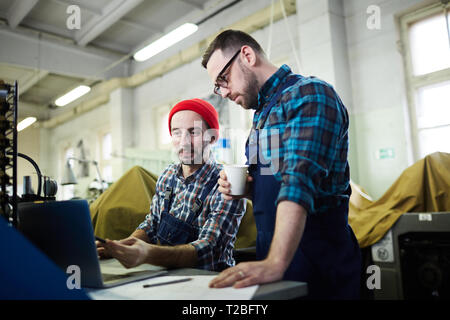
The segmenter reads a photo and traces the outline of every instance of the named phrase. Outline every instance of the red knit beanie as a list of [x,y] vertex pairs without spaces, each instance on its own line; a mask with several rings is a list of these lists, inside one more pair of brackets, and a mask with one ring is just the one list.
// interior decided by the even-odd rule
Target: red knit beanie
[[195,98],[196,99],[184,100],[178,103],[171,109],[168,119],[168,123],[170,135],[172,135],[171,130],[171,120],[173,115],[178,112],[184,110],[190,110],[195,112],[201,115],[204,120],[206,121],[211,129],[217,129],[217,136],[219,133],[219,126],[218,113],[214,107],[209,103],[201,99]]

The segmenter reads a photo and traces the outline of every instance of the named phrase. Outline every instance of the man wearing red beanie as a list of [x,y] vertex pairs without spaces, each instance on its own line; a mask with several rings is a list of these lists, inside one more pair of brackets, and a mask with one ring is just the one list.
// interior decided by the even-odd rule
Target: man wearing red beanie
[[[172,137],[172,140],[180,158],[181,163],[187,165],[184,169],[188,171],[194,171],[198,169],[201,164],[209,159],[211,146],[218,140],[219,128],[218,114],[215,108],[209,103],[201,99],[192,99],[190,100],[184,100],[176,104],[171,110],[169,114],[168,121],[169,131]],[[182,131],[179,125],[183,126],[184,122],[192,118],[194,126],[191,136],[195,139],[192,144],[190,140],[182,139]],[[175,126],[172,125],[172,120],[175,116]],[[200,130],[206,131],[200,136]]]
[[222,168],[215,161],[211,151],[211,145],[217,141],[219,129],[218,113],[210,103],[200,99],[192,99],[179,102],[171,110],[168,123],[173,145],[181,163],[169,165],[160,176],[156,184],[156,191],[152,201],[150,212],[130,237],[119,241],[108,241],[104,244],[97,242],[98,252],[101,257],[111,256],[117,259],[126,267],[132,267],[145,263],[170,267],[195,267],[209,270],[220,271],[234,265],[233,249],[242,216],[245,212],[245,200],[226,201],[219,191],[217,182]]
[[171,120],[174,114],[180,111],[185,110],[190,110],[195,112],[199,114],[207,124],[211,128],[217,130],[217,135],[219,130],[219,125],[218,114],[215,108],[208,102],[201,99],[194,98],[196,99],[184,100],[176,104],[170,111],[168,121],[169,131],[172,136],[171,124]]

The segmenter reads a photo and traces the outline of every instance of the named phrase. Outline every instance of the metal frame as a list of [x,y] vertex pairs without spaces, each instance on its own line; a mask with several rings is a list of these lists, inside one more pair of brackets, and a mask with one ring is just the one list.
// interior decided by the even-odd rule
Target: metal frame
[[444,7],[441,2],[438,2],[428,6],[405,14],[399,17],[400,35],[400,43],[405,72],[405,77],[407,96],[407,101],[409,114],[409,118],[411,126],[411,138],[413,150],[413,154],[414,162],[420,159],[418,135],[419,130],[417,125],[416,104],[416,92],[418,88],[425,86],[450,80],[450,68],[418,76],[414,76],[411,56],[409,36],[409,29],[411,24],[431,16],[439,13],[443,11]]
[[[390,236],[385,236],[387,241],[383,242],[384,238],[372,246],[372,256],[375,265],[379,266],[381,270],[381,288],[374,291],[374,296],[375,300],[400,300],[405,299],[405,294],[403,286],[402,261],[402,255],[399,244],[399,237],[406,234],[413,233],[448,233],[450,230],[450,212],[409,212],[403,214],[395,223],[390,230]],[[389,256],[391,258],[384,261],[375,260],[374,256],[380,249],[390,253],[385,257]]]
[[[5,96],[5,103],[10,106],[4,113],[5,123],[10,123],[9,128],[5,128],[2,132],[3,137],[5,140],[5,145],[0,148],[0,155],[3,159],[2,161],[1,170],[5,176],[1,184],[1,191],[0,204],[1,214],[3,214],[14,227],[17,227],[18,220],[17,219],[17,128],[18,106],[18,84],[16,80],[14,85],[6,84],[1,84],[7,90]],[[12,185],[13,189],[12,195],[8,197],[7,187]],[[7,170],[12,170],[11,178],[8,178],[7,174]],[[8,212],[10,205],[12,210]],[[12,144],[7,143],[8,139]]]

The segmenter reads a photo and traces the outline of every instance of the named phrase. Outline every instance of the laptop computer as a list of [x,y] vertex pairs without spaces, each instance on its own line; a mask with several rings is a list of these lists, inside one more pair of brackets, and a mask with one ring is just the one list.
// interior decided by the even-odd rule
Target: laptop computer
[[115,259],[99,260],[97,252],[88,204],[86,200],[69,200],[67,201],[54,201],[35,203],[31,202],[19,203],[18,208],[18,229],[35,245],[69,275],[73,274],[68,267],[74,265],[79,267],[81,278],[81,286],[87,288],[102,288],[115,286],[162,275],[167,273],[166,268],[147,264],[128,269],[124,267]]

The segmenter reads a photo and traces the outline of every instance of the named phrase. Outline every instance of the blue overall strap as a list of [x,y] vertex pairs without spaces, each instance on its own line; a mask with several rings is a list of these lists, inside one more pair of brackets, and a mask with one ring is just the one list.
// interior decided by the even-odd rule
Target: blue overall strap
[[269,113],[273,106],[277,103],[279,98],[284,90],[289,87],[295,84],[298,80],[297,76],[291,75],[293,76],[288,76],[288,77],[285,83],[281,85],[280,86],[275,95],[270,101],[268,105],[263,111],[259,121],[256,127],[256,129],[261,129],[265,122]]
[[175,174],[173,174],[169,181],[169,185],[166,188],[164,195],[164,208],[163,212],[169,213],[172,200],[173,190],[175,182]]
[[259,139],[259,135],[258,130],[260,130],[264,124],[271,109],[277,103],[279,98],[284,90],[289,87],[296,83],[299,79],[294,75],[290,75],[287,79],[284,84],[280,85],[276,92],[274,96],[266,107],[262,112],[262,114],[256,126],[252,128],[248,138],[246,142],[246,154],[247,158],[246,165],[254,165],[258,163],[257,154],[258,156],[257,146]]
[[194,205],[191,213],[186,221],[188,224],[192,224],[195,219],[197,218],[198,214],[201,210],[206,199],[206,198],[217,184],[217,180],[213,177],[204,187],[201,191],[200,197],[199,197],[195,199],[195,203]]

